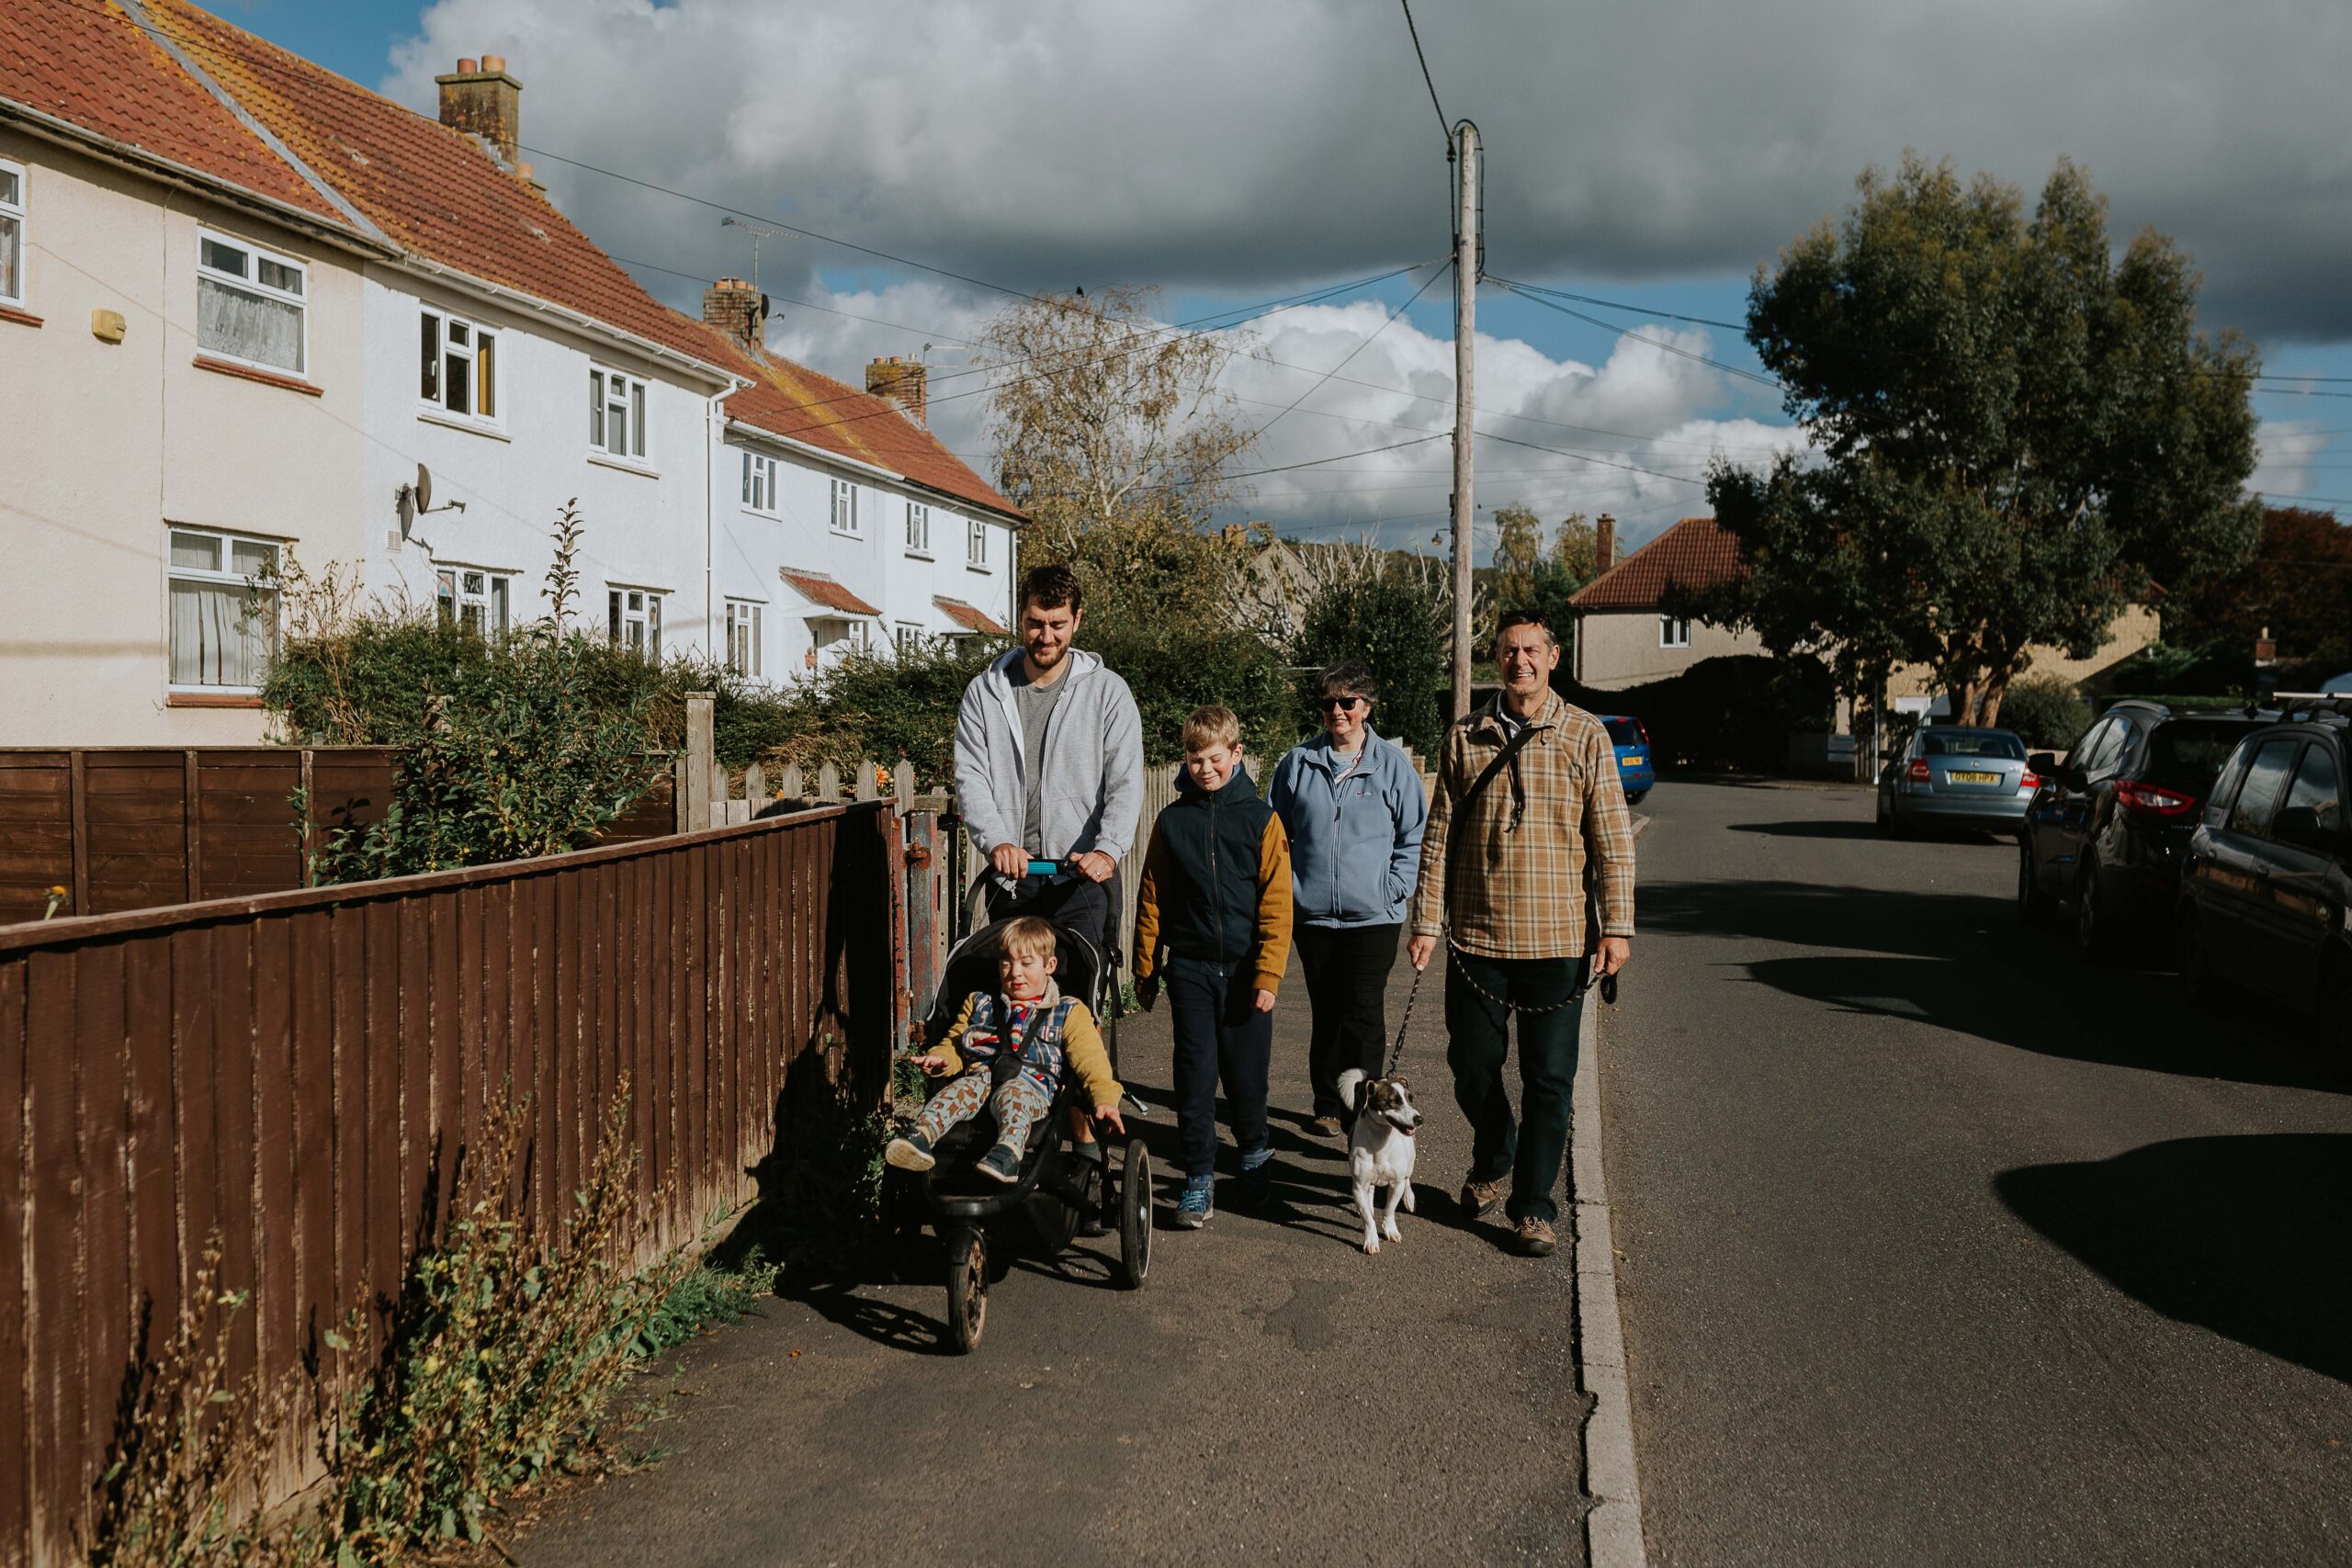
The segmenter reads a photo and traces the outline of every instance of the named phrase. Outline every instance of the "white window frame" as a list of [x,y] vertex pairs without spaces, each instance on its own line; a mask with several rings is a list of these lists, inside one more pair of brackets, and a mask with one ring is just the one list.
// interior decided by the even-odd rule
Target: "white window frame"
[[[501,640],[513,628],[514,577],[512,573],[452,562],[435,562],[436,614],[463,626],[469,610],[480,611],[480,624],[475,629],[489,641]],[[480,587],[475,587],[472,580],[480,580]]]
[[[643,377],[593,362],[589,369],[592,412],[588,446],[593,456],[639,468],[650,464],[646,427],[651,400],[650,385]],[[628,428],[620,446],[612,446],[612,412],[616,405],[623,409]]]
[[[198,351],[206,356],[277,375],[309,379],[308,263],[224,231],[200,227],[198,231],[198,291],[200,296],[204,283],[296,308],[300,329],[299,364],[291,367],[250,358],[202,343],[201,303],[198,307]],[[212,265],[205,258],[205,245],[209,243],[246,254],[252,260],[253,277],[241,276]],[[259,275],[263,262],[289,269],[301,280],[301,288],[292,291],[260,281]]]
[[1660,649],[1688,649],[1690,645],[1691,621],[1687,618],[1670,616],[1661,614],[1658,618],[1659,644]]
[[967,567],[974,570],[986,571],[989,570],[988,545],[988,525],[975,518],[967,522]]
[[894,649],[900,657],[911,652],[920,652],[929,635],[920,623],[899,622],[894,626]]
[[777,458],[747,449],[743,450],[741,497],[743,509],[761,515],[775,516],[778,512],[777,481]]
[[906,554],[924,559],[933,559],[931,541],[931,509],[928,504],[910,500],[907,503],[906,536]]
[[11,160],[0,160],[0,174],[15,176],[16,195],[14,201],[0,195],[0,250],[9,254],[0,255],[0,279],[13,271],[16,282],[13,292],[0,285],[0,305],[21,308],[25,305],[28,291],[26,280],[29,247],[27,242],[28,195],[28,175],[25,165]]
[[757,602],[729,598],[725,602],[726,666],[735,675],[756,679],[763,676],[763,606]]
[[662,601],[668,596],[661,591],[618,583],[608,583],[607,638],[615,647],[636,647],[648,664],[660,664],[662,651]]
[[166,577],[165,655],[167,689],[174,693],[236,694],[258,694],[262,686],[204,682],[189,682],[171,680],[172,638],[170,582],[176,581],[197,581],[210,585],[241,587],[256,599],[266,598],[270,604],[268,641],[274,652],[281,629],[282,603],[276,586],[261,586],[255,575],[237,572],[225,567],[213,569],[183,566],[171,560],[175,536],[200,536],[219,542],[220,561],[233,561],[236,545],[258,546],[269,551],[273,567],[282,562],[285,540],[215,528],[166,525],[164,560]]
[[850,537],[863,537],[857,504],[857,485],[851,479],[834,478],[830,480],[829,523],[832,533]]
[[[420,362],[419,403],[432,417],[494,427],[503,427],[504,353],[499,351],[504,330],[427,304],[420,307],[420,337],[429,322],[435,347],[432,366],[433,389],[429,393],[423,385],[424,364]],[[447,407],[450,389],[449,364],[454,357],[465,367],[468,380],[469,408],[463,412]],[[481,369],[485,338],[491,347],[489,374],[485,378]],[[488,389],[491,412],[482,412],[484,388]],[[464,333],[466,342],[461,344],[453,342],[458,331]]]

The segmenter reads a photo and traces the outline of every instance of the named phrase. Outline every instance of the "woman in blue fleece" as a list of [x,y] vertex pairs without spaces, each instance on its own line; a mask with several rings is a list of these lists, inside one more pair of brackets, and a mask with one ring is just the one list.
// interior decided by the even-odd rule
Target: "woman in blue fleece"
[[1294,886],[1294,938],[1305,973],[1313,1019],[1309,1061],[1317,1133],[1338,1136],[1343,1126],[1338,1077],[1351,1066],[1376,1078],[1383,1068],[1385,984],[1397,954],[1408,899],[1414,888],[1429,805],[1420,778],[1403,749],[1374,735],[1369,718],[1379,691],[1373,671],[1363,662],[1348,660],[1323,671],[1317,688],[1326,732],[1289,751],[1273,773],[1268,800],[1289,833]]

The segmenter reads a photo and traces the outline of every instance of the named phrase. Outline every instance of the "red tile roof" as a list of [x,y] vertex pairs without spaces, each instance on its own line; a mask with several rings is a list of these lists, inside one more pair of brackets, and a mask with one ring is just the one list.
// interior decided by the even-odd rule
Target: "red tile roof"
[[933,595],[933,604],[968,631],[992,636],[1006,636],[1007,628],[997,623],[978,608],[967,603],[942,595]]
[[733,393],[725,402],[729,416],[755,428],[808,444],[846,458],[877,467],[992,513],[1016,519],[1023,515],[1002,495],[946,448],[936,436],[881,399],[787,361],[771,357],[759,368],[759,383]]
[[347,221],[311,186],[186,72],[119,8],[102,0],[37,0],[0,6],[0,96],[87,131],[347,228]]
[[883,611],[855,595],[847,586],[832,577],[822,574],[787,570],[780,574],[791,587],[813,603],[853,615],[879,617]]
[[1670,588],[1707,591],[1745,575],[1735,537],[1709,516],[1681,519],[1573,595],[1569,604],[1577,611],[1632,611],[1657,609]]

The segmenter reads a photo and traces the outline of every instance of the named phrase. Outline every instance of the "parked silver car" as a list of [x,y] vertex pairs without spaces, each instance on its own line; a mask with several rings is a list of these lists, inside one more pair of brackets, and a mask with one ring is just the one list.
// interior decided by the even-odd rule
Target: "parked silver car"
[[1882,829],[1899,833],[1931,825],[2006,832],[2018,830],[2041,781],[2028,767],[2026,747],[2018,735],[2003,729],[1924,726],[1882,771],[1877,786],[1877,822]]

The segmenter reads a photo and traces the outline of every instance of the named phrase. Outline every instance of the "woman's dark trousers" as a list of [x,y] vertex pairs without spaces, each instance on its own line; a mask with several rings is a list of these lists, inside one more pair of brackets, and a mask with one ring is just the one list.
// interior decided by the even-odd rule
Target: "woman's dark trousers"
[[[1553,1224],[1558,1215],[1554,1195],[1568,1143],[1571,1094],[1583,1000],[1558,1005],[1576,991],[1586,961],[1580,957],[1515,960],[1487,959],[1453,952],[1448,956],[1446,1011],[1456,1099],[1474,1130],[1471,1179],[1488,1182],[1512,1177],[1505,1212],[1513,1222],[1530,1216]],[[1521,1103],[1516,1122],[1504,1079],[1508,1019],[1517,1012]]]
[[1180,958],[1170,958],[1164,975],[1174,1039],[1173,1064],[1181,1156],[1186,1177],[1209,1176],[1216,1167],[1216,1091],[1222,1077],[1235,1143],[1244,1154],[1268,1143],[1267,1105],[1272,1014],[1255,1011],[1253,977],[1242,964],[1225,966]]
[[1309,1067],[1315,1116],[1344,1117],[1350,1112],[1339,1095],[1338,1077],[1350,1067],[1360,1069],[1368,1078],[1379,1077],[1384,1067],[1386,1035],[1384,993],[1397,955],[1402,925],[1393,924],[1350,928],[1321,927],[1301,923],[1295,928],[1294,940],[1304,970],[1312,1014]]

